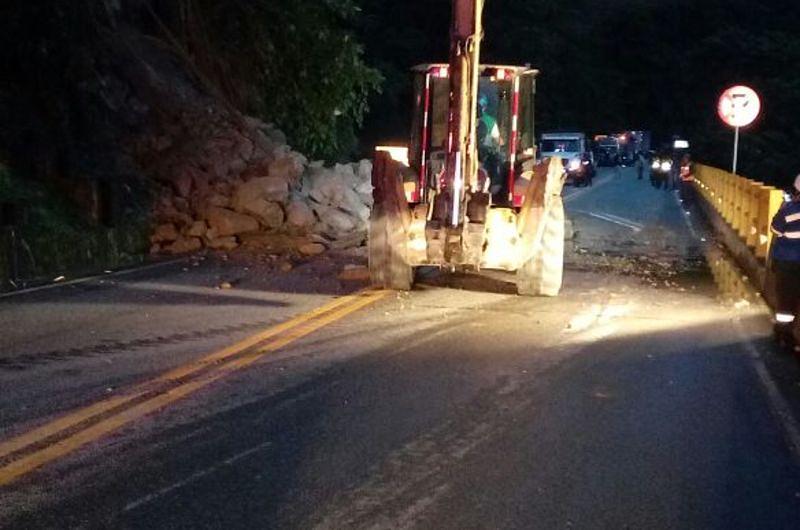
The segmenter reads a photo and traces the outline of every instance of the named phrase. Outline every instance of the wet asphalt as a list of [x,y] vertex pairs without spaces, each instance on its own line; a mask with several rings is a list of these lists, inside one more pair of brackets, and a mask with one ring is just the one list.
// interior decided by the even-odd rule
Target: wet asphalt
[[[565,286],[559,298],[519,298],[505,275],[447,276],[428,271],[412,293],[397,293],[328,326],[189,396],[0,489],[0,528],[521,528],[796,528],[800,517],[800,463],[791,433],[800,409],[798,363],[773,351],[768,313],[755,302],[746,305],[719,292],[701,258],[712,239],[696,214],[681,207],[674,193],[653,189],[630,170],[603,170],[592,188],[567,189],[566,207],[577,234],[568,244]],[[330,280],[330,269],[358,256],[301,264],[285,276],[258,265],[209,258],[0,300],[0,440],[82,405],[93,402],[361,287]],[[214,288],[233,278],[233,290]]]

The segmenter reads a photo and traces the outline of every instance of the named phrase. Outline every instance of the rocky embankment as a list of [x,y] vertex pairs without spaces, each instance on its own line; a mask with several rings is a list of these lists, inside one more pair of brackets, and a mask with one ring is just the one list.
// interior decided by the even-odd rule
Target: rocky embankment
[[228,120],[198,143],[175,153],[162,164],[159,173],[160,188],[153,212],[154,227],[151,239],[151,253],[181,254],[206,248],[229,251],[236,249],[277,252],[294,252],[305,255],[319,254],[328,249],[345,249],[363,245],[367,234],[367,224],[372,203],[371,162],[366,160],[350,164],[338,164],[326,167],[322,162],[309,162],[305,156],[292,150],[281,131],[254,118],[246,117],[236,126]]

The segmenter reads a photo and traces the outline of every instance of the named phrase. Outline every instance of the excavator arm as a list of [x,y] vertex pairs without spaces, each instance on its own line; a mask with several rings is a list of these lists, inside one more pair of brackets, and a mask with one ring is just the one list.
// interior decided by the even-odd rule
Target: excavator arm
[[453,0],[450,51],[450,95],[446,167],[444,180],[441,184],[443,198],[447,203],[447,207],[437,209],[443,217],[440,221],[452,227],[457,227],[463,222],[464,212],[463,204],[466,191],[477,187],[478,158],[476,141],[478,85],[479,81],[480,49],[482,37],[482,15],[484,0]]

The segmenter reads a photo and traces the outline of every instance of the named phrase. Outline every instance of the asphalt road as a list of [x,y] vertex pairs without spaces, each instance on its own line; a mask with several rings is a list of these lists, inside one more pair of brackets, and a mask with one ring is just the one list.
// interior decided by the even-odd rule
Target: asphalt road
[[[335,298],[358,290],[362,284],[336,281],[333,271],[364,256],[341,256],[301,263],[285,274],[268,265],[217,259],[193,261],[0,299],[0,446],[76,410],[142,389],[131,408],[111,409],[0,458],[0,475],[15,461],[32,462],[17,478],[0,487],[0,528],[522,528],[691,528],[794,529],[800,520],[800,391],[798,363],[771,351],[769,315],[756,303],[746,304],[718,290],[702,258],[715,248],[702,223],[680,206],[674,193],[652,189],[629,171],[604,170],[592,188],[568,189],[566,204],[577,233],[568,250],[564,291],[558,298],[517,298],[507,276],[444,276],[428,271],[414,291],[367,298]],[[241,363],[234,369],[222,359],[226,347],[285,322],[271,347],[231,353]],[[92,423],[111,425],[105,433],[79,438]],[[320,317],[307,312],[330,303],[341,305]],[[166,370],[189,370],[197,372],[157,379]],[[56,455],[39,465],[30,455]],[[233,289],[216,289],[221,281],[231,281]],[[216,360],[195,363],[215,351]]]

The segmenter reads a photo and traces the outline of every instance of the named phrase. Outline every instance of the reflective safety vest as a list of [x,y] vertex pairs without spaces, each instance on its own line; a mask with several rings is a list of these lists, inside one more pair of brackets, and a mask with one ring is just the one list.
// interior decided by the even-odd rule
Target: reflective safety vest
[[775,238],[773,242],[773,259],[780,261],[784,261],[800,263],[800,201],[795,200],[783,205],[773,219],[771,224],[771,228]]

